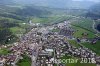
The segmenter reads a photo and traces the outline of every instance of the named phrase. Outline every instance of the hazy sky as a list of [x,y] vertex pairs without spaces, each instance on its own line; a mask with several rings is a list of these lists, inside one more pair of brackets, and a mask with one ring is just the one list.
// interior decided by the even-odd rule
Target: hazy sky
[[100,0],[73,0],[76,1],[89,1],[100,2]]

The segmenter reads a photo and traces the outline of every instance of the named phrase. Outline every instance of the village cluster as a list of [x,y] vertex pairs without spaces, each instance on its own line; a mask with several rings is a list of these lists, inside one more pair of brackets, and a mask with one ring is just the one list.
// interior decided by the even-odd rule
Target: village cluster
[[[7,46],[6,46],[8,49],[10,53],[7,55],[0,55],[0,66],[10,65],[11,66],[16,66],[16,63],[21,59],[23,59],[22,55],[25,54],[31,58],[32,62],[31,66],[54,66],[55,62],[55,59],[59,59],[64,56],[67,55],[76,57],[81,58],[90,58],[92,59],[91,63],[93,63],[100,64],[100,56],[97,56],[96,53],[95,53],[87,48],[83,47],[85,46],[80,45],[80,48],[75,47],[68,42],[67,39],[74,40],[76,40],[78,43],[82,41],[83,39],[73,37],[73,33],[76,31],[74,30],[69,26],[71,26],[69,21],[65,21],[62,23],[55,24],[48,26],[44,27],[40,27],[34,28],[29,32],[21,37],[19,42],[14,43],[13,45]],[[91,42],[94,43],[98,40],[100,40],[100,38],[98,37],[93,39],[92,38]],[[55,63],[60,66],[65,66],[65,64],[59,63]],[[54,29],[59,29],[59,31],[57,32],[53,32],[52,30]],[[85,33],[83,33],[83,34],[85,38],[87,34]],[[89,40],[84,38],[84,41],[91,41]]]

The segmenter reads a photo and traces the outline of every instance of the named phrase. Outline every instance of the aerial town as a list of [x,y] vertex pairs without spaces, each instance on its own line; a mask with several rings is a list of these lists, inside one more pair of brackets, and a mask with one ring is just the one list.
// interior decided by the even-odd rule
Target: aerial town
[[100,0],[0,0],[0,66],[100,66]]
[[[100,56],[96,55],[96,53],[95,53],[91,50],[90,50],[79,43],[82,42],[92,42],[94,45],[97,40],[100,40],[100,37],[95,38],[91,40],[84,38],[82,39],[73,37],[73,33],[76,31],[72,29],[70,23],[70,21],[64,21],[64,22],[51,25],[45,27],[41,26],[39,25],[41,24],[34,24],[35,26],[39,26],[34,28],[31,31],[21,37],[19,42],[17,42],[11,45],[2,45],[0,48],[8,48],[9,52],[9,54],[5,55],[0,55],[0,66],[4,66],[8,65],[12,66],[16,66],[16,64],[19,60],[23,58],[22,55],[25,54],[31,58],[32,62],[31,66],[55,66],[53,65],[57,64],[57,66],[65,66],[65,64],[60,62],[57,62],[57,58],[58,60],[62,57],[66,55],[80,58],[86,58],[91,59],[90,63],[93,63],[98,65],[99,63],[100,65]],[[80,48],[78,48],[70,44],[67,40],[76,40],[77,42],[80,46]],[[55,29],[59,29],[59,31],[55,32],[53,30]],[[83,33],[84,37],[88,34],[84,33]],[[73,63],[73,59],[72,62],[70,59],[70,63]]]

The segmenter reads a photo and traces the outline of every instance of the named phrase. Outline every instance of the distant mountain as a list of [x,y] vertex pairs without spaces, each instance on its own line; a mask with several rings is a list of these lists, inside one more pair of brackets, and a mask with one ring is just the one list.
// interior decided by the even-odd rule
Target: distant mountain
[[90,17],[94,19],[98,19],[99,18],[100,20],[100,3],[96,4],[89,8],[88,12],[86,16],[89,17]]
[[17,3],[24,4],[30,5],[28,4],[33,4],[37,6],[43,6],[55,8],[88,8],[94,4],[94,2],[90,1],[79,1],[65,0],[13,0]]
[[47,11],[49,10],[42,7],[32,6],[24,6],[20,8],[18,7],[11,7],[13,6],[9,7],[11,6],[6,6],[2,5],[1,7],[0,5],[0,17],[12,18],[18,20],[24,20],[28,17],[36,16],[37,17],[41,17],[43,15],[47,15],[52,13],[49,11]]
[[91,7],[89,11],[95,14],[99,14],[100,16],[100,3],[96,4],[95,5]]

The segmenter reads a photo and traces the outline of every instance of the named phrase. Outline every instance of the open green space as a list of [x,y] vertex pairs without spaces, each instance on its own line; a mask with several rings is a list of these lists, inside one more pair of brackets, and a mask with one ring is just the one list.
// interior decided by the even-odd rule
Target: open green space
[[61,30],[59,29],[53,29],[52,32],[59,32]]
[[18,27],[13,27],[9,29],[14,33],[12,34],[23,34],[25,31],[25,29]]
[[75,40],[68,40],[69,44],[70,44],[78,48],[81,46],[76,42],[78,41]]
[[100,55],[100,41],[97,41],[96,44],[88,43],[82,43],[83,45],[93,51],[97,54]]
[[6,55],[10,53],[8,49],[6,48],[2,48],[4,49],[0,49],[0,55]]
[[23,29],[19,27],[14,27],[9,29],[15,34],[21,34],[26,31],[24,30],[26,29]]
[[77,37],[82,38],[82,33],[85,33],[86,31],[87,35],[88,33],[87,38],[94,38],[95,36],[96,35],[92,32],[87,30],[80,27],[73,26],[74,29],[76,30],[73,36]]
[[31,18],[33,23],[38,23],[47,24],[58,23],[63,21],[66,20],[73,18],[72,16],[64,15],[59,15],[61,14],[55,15],[51,15],[53,14],[49,15],[45,17],[40,17],[42,18],[38,17],[35,17]]
[[87,18],[83,18],[79,17],[81,18],[74,19],[74,21],[72,21],[72,25],[75,25],[85,29],[89,31],[94,32],[93,27],[93,20]]
[[48,20],[48,18],[42,18],[34,17],[33,19],[32,17],[32,22],[35,23],[46,23]]
[[31,66],[31,59],[26,55],[21,56],[24,58],[20,60],[17,62],[17,64],[19,66]]

